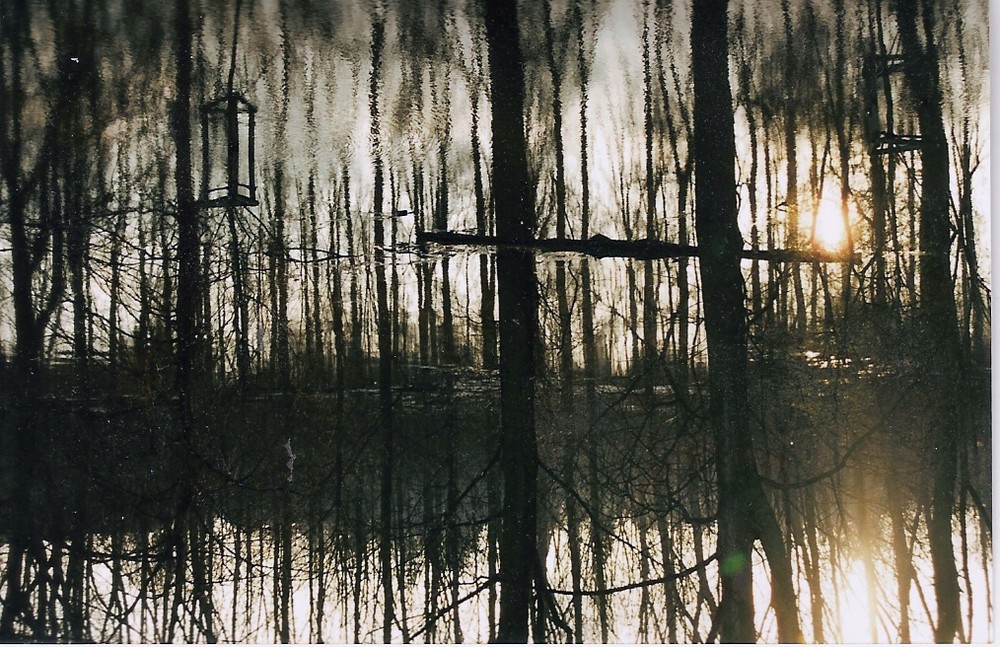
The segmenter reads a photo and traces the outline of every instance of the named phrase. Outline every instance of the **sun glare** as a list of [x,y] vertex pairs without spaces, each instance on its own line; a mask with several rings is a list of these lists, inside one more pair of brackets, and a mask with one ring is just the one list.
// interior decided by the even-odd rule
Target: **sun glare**
[[824,251],[829,252],[843,252],[847,244],[847,233],[840,207],[839,200],[833,199],[828,199],[824,196],[820,203],[814,219],[813,236],[814,244]]
[[840,639],[846,643],[868,643],[877,639],[871,635],[871,627],[875,610],[871,608],[867,593],[869,584],[863,564],[860,560],[854,560],[844,575],[844,581],[839,598],[839,627],[841,634]]

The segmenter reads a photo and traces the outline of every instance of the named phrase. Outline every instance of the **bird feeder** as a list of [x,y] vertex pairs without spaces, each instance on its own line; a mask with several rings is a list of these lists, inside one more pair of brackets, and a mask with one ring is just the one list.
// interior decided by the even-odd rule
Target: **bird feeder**
[[232,91],[203,105],[201,111],[202,141],[202,179],[200,203],[204,207],[226,207],[255,206],[259,204],[256,197],[254,150],[255,115],[257,108],[239,93]]

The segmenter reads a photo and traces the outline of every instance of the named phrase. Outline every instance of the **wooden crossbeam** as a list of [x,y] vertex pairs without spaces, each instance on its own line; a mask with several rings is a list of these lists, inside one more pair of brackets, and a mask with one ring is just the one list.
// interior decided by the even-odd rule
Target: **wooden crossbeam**
[[891,75],[904,69],[913,63],[901,54],[887,54],[889,55],[879,56],[879,64],[875,71],[877,76],[885,77]]
[[924,145],[924,139],[919,135],[903,135],[883,132],[877,135],[874,142],[874,153],[882,155],[901,152],[921,150]]
[[[513,241],[494,236],[448,232],[425,232],[416,233],[416,242],[421,245],[430,243],[448,246],[470,246],[532,249],[547,253],[567,252],[584,254],[597,258],[607,258],[614,257],[647,260],[696,257],[700,255],[698,247],[648,239],[634,240],[615,240],[602,235],[596,235],[587,240],[571,239],[539,239],[527,241]],[[742,249],[738,252],[741,258],[775,262],[860,262],[860,253],[830,253],[819,249],[811,250],[796,250],[780,249],[764,250]]]

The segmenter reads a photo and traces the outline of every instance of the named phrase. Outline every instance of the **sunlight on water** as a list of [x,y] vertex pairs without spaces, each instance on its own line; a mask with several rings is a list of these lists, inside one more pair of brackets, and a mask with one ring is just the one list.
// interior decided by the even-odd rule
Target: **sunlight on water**
[[[824,641],[851,644],[900,643],[899,623],[900,608],[897,596],[897,576],[890,553],[875,555],[872,563],[874,582],[869,582],[864,559],[844,556],[845,561],[835,564],[827,562],[821,565],[821,595],[823,610]],[[992,615],[989,606],[993,583],[987,579],[982,561],[984,548],[973,532],[967,548],[968,570],[963,572],[959,560],[960,612],[964,635],[958,636],[963,641],[975,643],[989,642],[993,637]],[[926,547],[914,547],[912,556],[913,578],[909,586],[908,619],[910,643],[934,643],[934,624],[937,613],[930,556]],[[768,567],[759,550],[754,553],[753,566],[755,621],[762,642],[777,642],[777,628],[774,610],[771,606],[771,591]],[[798,593],[800,623],[806,642],[817,642],[813,632],[813,612],[810,587],[800,568],[796,567],[795,586]],[[953,543],[958,554],[962,544],[957,522]],[[869,597],[869,585],[875,601],[874,608]]]
[[[829,545],[820,541],[820,597],[823,607],[824,642],[858,644],[899,642],[897,580],[891,554],[877,551],[871,562],[874,582],[869,581],[864,559],[842,554],[835,564],[829,561]],[[377,569],[367,570],[361,581],[360,608],[353,608],[351,584],[346,590],[334,583],[337,561],[330,562],[322,611],[315,606],[320,584],[309,572],[306,538],[297,534],[293,539],[292,587],[289,602],[289,637],[294,642],[353,642],[355,612],[362,643],[381,640],[382,603]],[[273,546],[269,544],[270,530],[253,538],[258,550],[247,581],[247,564],[240,567],[240,581],[234,584],[229,559],[216,564],[211,593],[216,635],[228,642],[271,642],[278,639]],[[115,595],[111,563],[93,564],[94,601],[100,600],[91,619],[101,638],[132,642],[165,641],[163,604],[139,605],[140,592],[133,574],[125,575],[122,589]],[[667,612],[662,585],[634,589],[610,595],[610,642],[665,642],[668,637],[665,627]],[[971,533],[967,547],[968,570],[960,569],[962,640],[975,643],[986,642],[992,637],[992,616],[988,605],[992,583],[987,580],[984,548],[976,533]],[[490,636],[487,592],[475,593],[484,582],[486,532],[476,538],[479,550],[463,565],[459,580],[461,639],[467,642],[486,642]],[[926,547],[913,547],[913,577],[908,601],[910,641],[933,642],[933,620],[936,615],[931,562]],[[392,633],[394,643],[403,641],[402,622],[412,642],[427,641],[425,616],[427,597],[421,563],[407,567],[407,589],[393,591],[397,623]],[[777,642],[777,628],[767,565],[759,548],[752,554],[755,624],[762,642]],[[557,529],[552,535],[545,558],[547,581],[551,588],[564,591],[572,587],[565,529]],[[609,587],[637,581],[638,556],[620,545],[608,554]],[[635,548],[646,533],[651,578],[657,577],[662,555],[649,525],[643,530],[632,521],[620,522],[613,531]],[[811,587],[797,564],[795,582],[802,630],[806,642],[815,642]],[[454,642],[454,615],[447,610],[451,595],[444,586],[438,592],[435,642]],[[681,643],[704,638],[713,624],[706,609],[679,622],[677,638]],[[600,637],[594,597],[584,597],[584,638]],[[695,576],[678,581],[677,593],[689,612],[695,609]],[[677,546],[686,545],[675,558],[682,564],[695,563],[686,532],[676,534]],[[183,608],[175,640],[197,635],[188,633],[192,608]],[[706,567],[707,580],[717,594],[718,573],[714,563]],[[558,595],[557,604],[571,625],[568,595]],[[712,532],[705,533],[705,550],[714,550]],[[953,541],[958,553],[962,545],[957,523]],[[315,634],[317,613],[322,613],[322,635]],[[164,593],[162,580],[153,580],[148,585]],[[235,547],[227,540],[220,545],[230,556]],[[582,589],[594,587],[585,576]],[[119,635],[112,627],[123,619]],[[215,529],[221,533],[227,528],[220,522]],[[689,623],[697,618],[694,635]],[[563,632],[549,636],[565,640]]]
[[859,560],[854,560],[845,571],[840,589],[839,600],[839,622],[840,638],[843,642],[852,643],[866,643],[872,640],[870,631],[871,623],[877,621],[877,610],[871,608],[868,597],[868,587],[875,584],[869,582],[865,572],[864,564]]

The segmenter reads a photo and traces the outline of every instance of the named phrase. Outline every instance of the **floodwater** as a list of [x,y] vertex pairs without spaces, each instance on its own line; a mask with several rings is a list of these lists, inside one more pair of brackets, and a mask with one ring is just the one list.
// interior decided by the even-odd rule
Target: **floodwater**
[[[716,553],[719,500],[712,369],[705,320],[695,189],[691,3],[588,0],[519,3],[529,176],[534,192],[534,236],[549,243],[668,243],[684,250],[657,258],[593,257],[532,247],[538,297],[536,345],[511,349],[499,303],[509,289],[497,270],[495,180],[516,162],[493,157],[490,68],[483,9],[476,2],[255,0],[159,3],[10,1],[0,15],[0,641],[197,642],[486,642],[496,635],[502,585],[499,550],[504,502],[499,364],[516,352],[533,359],[534,428],[539,458],[535,597],[529,620],[532,639],[566,642],[698,642],[717,639],[722,577]],[[729,3],[729,62],[736,154],[735,187],[745,306],[726,313],[727,323],[746,330],[741,433],[786,552],[803,639],[816,642],[930,642],[946,613],[939,581],[956,584],[955,639],[985,643],[993,631],[988,29],[986,2],[970,0],[921,8],[917,46],[938,48],[915,56],[903,2],[735,0]],[[778,641],[770,566],[759,543],[735,561],[753,584],[754,628],[760,641]],[[918,128],[937,105],[947,145],[946,219],[923,207],[934,169]],[[476,246],[422,244],[426,232],[475,234]],[[930,90],[908,74],[913,59],[934,61]],[[934,232],[946,239],[934,256]]]

